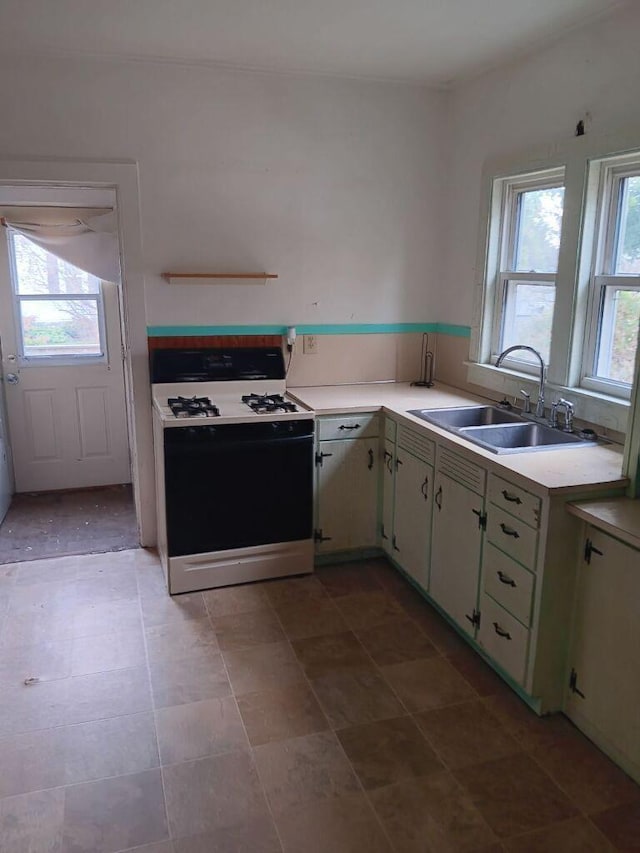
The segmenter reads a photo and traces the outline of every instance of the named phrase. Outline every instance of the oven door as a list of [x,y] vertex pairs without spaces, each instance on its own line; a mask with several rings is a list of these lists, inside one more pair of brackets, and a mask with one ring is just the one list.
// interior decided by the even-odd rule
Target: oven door
[[168,555],[172,557],[245,547],[310,539],[312,534],[313,470],[313,420],[170,428],[164,431],[166,504]]

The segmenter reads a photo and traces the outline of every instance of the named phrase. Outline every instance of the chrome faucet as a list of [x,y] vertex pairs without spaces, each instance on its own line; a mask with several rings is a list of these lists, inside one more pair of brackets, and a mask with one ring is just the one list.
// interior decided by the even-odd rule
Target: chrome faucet
[[536,417],[540,418],[544,417],[544,387],[546,376],[546,367],[540,353],[532,347],[527,345],[514,345],[509,347],[499,354],[495,366],[499,367],[508,354],[516,350],[524,350],[532,353],[538,358],[540,365],[540,371],[539,390],[535,413]]
[[559,428],[558,417],[558,412],[562,407],[565,411],[565,421],[563,431],[572,433],[573,429],[574,407],[573,403],[563,398],[561,398],[552,404],[549,425],[555,428]]

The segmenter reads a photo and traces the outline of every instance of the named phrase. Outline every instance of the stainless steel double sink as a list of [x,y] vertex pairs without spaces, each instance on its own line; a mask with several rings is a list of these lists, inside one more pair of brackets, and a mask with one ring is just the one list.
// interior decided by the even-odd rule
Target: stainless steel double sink
[[501,454],[595,446],[595,442],[585,440],[575,433],[568,433],[536,421],[527,420],[516,412],[496,406],[487,406],[479,405],[440,409],[423,409],[409,410],[408,413],[468,440],[489,451]]

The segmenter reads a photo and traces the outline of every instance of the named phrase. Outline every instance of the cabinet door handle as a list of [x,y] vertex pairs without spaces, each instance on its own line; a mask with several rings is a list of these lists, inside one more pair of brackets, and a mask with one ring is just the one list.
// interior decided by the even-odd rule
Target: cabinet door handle
[[516,582],[506,574],[499,570],[498,569],[497,574],[500,582],[504,584],[516,588]]
[[369,460],[368,463],[368,469],[371,470],[373,469],[374,461],[374,453],[373,449],[370,448],[368,451]]
[[502,490],[502,495],[506,501],[515,503],[519,506],[522,502],[519,496],[512,494],[506,490]]
[[427,499],[428,501],[428,477],[426,476],[424,481],[421,486],[421,492],[426,502]]
[[493,622],[494,629],[496,634],[502,638],[509,640],[511,640],[511,637],[509,633],[503,629],[501,627],[497,622]]
[[442,509],[442,486],[439,486],[434,498],[434,501],[439,511],[440,510]]
[[339,430],[356,430],[360,428],[360,424],[356,424],[354,425],[341,425],[339,426]]
[[396,538],[395,533],[392,538],[392,549],[399,552],[400,550],[396,542]]
[[384,459],[387,470],[392,474],[393,455],[386,450],[384,452]]
[[505,535],[510,536],[516,539],[520,538],[520,534],[514,529],[508,526],[501,522],[500,527],[502,531]]

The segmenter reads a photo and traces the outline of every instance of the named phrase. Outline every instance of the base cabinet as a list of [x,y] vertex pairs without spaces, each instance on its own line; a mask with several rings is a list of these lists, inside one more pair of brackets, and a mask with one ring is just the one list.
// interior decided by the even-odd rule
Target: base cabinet
[[423,587],[427,588],[429,579],[429,553],[431,518],[433,499],[433,467],[399,447],[396,458],[395,506],[392,547],[395,559],[409,575]]
[[[562,709],[565,701],[565,674],[575,588],[575,551],[581,523],[566,511],[567,502],[582,499],[580,492],[554,495],[541,488],[538,492],[514,473],[513,481],[503,478],[500,464],[451,443],[428,429],[406,423],[401,417],[380,419],[381,436],[375,415],[319,418],[316,535],[319,554],[380,546],[514,686],[518,688],[541,714]],[[623,679],[623,670],[639,672],[629,650],[640,642],[640,632],[630,615],[625,623],[609,628],[608,644],[619,634],[624,640],[624,650],[616,653],[623,664],[610,667],[606,677]],[[589,669],[582,661],[580,648],[593,642],[590,625],[576,622],[575,659],[580,680],[590,680]],[[640,706],[640,677],[636,677],[632,686],[615,684],[604,692],[625,696],[625,708]],[[573,714],[590,713],[586,700],[571,698],[567,706]],[[627,591],[630,579],[620,578],[626,604],[640,600],[639,590]],[[621,717],[613,726],[628,733],[629,729]],[[633,736],[640,745],[640,724],[636,722]],[[595,709],[593,726],[604,726]],[[602,669],[607,670],[606,656],[600,655]],[[605,646],[610,657],[615,653]]]
[[319,418],[316,457],[316,519],[314,535],[318,554],[376,547],[378,534],[377,521],[379,455],[378,417],[366,414],[357,417]]
[[638,652],[640,645],[640,620],[638,616],[640,597],[640,552],[590,525],[585,525],[577,576],[574,620],[569,658],[565,712],[590,737],[624,766],[640,782],[640,666]]
[[479,618],[477,606],[484,518],[484,471],[477,469],[470,478],[467,464],[450,452],[439,453],[434,488],[434,503],[429,594],[465,633],[474,637]]

